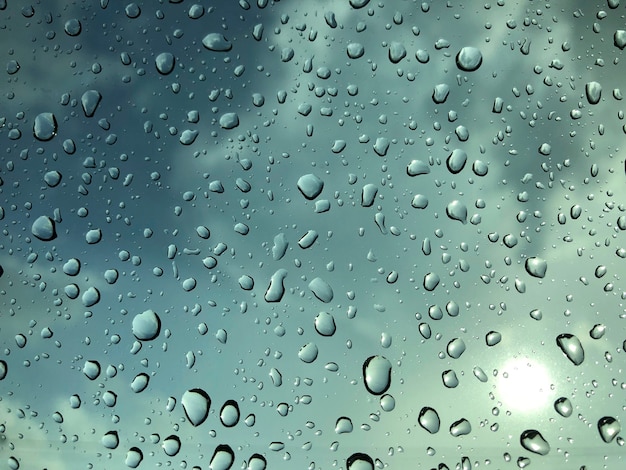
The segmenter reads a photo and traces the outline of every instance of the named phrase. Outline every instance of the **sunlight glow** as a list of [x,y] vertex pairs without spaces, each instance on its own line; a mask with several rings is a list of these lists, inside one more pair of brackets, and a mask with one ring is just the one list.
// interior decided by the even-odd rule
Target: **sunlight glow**
[[497,378],[494,393],[496,397],[507,410],[525,413],[535,412],[545,408],[552,395],[550,375],[544,366],[526,357],[518,357],[509,361],[501,368]]

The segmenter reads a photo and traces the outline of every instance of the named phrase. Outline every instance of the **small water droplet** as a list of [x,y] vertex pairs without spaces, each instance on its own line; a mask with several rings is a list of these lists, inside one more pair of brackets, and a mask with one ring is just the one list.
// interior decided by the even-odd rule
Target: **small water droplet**
[[565,333],[559,335],[556,339],[556,343],[569,360],[575,365],[580,365],[584,360],[584,350],[580,341],[575,335]]

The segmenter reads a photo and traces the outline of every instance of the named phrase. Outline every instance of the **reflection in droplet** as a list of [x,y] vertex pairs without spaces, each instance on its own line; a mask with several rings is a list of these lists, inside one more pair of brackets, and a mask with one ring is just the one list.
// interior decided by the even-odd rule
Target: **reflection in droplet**
[[536,454],[543,455],[547,455],[550,450],[550,446],[546,440],[543,437],[539,431],[531,429],[525,431],[521,434],[520,439],[521,445],[527,450]]
[[208,415],[211,403],[211,400],[208,394],[203,390],[198,388],[194,388],[185,392],[182,397],[181,401],[185,415],[190,423],[195,427],[201,425],[206,419]]
[[571,401],[566,397],[559,397],[554,403],[554,407],[557,412],[564,417],[570,417],[573,411],[573,407]]
[[382,356],[371,356],[363,363],[363,374],[365,386],[368,392],[374,395],[381,395],[387,391],[391,384],[391,376],[392,366],[389,360]]
[[559,347],[569,360],[575,365],[580,365],[584,360],[584,350],[580,341],[575,335],[565,333],[557,336],[556,342]]
[[451,424],[449,431],[451,435],[455,437],[466,435],[471,432],[471,425],[467,419],[463,418]]
[[438,413],[433,408],[427,407],[423,407],[419,413],[418,422],[422,428],[429,432],[430,434],[434,434],[438,432],[440,428],[440,419]]
[[597,425],[602,440],[606,443],[612,442],[615,438],[621,431],[621,426],[619,422],[616,418],[609,416],[605,416],[600,418]]

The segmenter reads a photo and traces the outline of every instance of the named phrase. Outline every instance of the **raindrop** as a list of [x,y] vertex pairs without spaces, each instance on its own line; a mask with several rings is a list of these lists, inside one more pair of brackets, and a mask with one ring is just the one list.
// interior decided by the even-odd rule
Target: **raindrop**
[[143,453],[138,447],[133,447],[129,449],[126,455],[125,461],[125,465],[131,468],[137,468],[140,464],[143,459]]
[[335,333],[336,329],[335,319],[334,319],[333,315],[327,312],[319,312],[315,319],[314,325],[317,333],[323,336],[331,336]]
[[407,167],[407,174],[412,177],[416,176],[430,173],[430,168],[428,164],[420,160],[412,160]]
[[453,174],[456,174],[463,170],[467,160],[467,153],[460,149],[456,149],[451,152],[446,162],[448,170]]
[[220,420],[223,426],[227,427],[231,427],[235,426],[238,422],[240,418],[240,413],[238,404],[233,400],[229,400],[224,403],[221,409],[220,414]]
[[157,55],[155,59],[155,63],[157,71],[162,75],[166,75],[172,72],[175,66],[175,59],[174,55],[168,52],[164,52]]
[[363,365],[363,373],[364,383],[368,392],[374,395],[381,395],[387,391],[391,384],[391,376],[392,366],[389,360],[382,356],[375,355],[368,358]]
[[177,455],[180,450],[181,446],[181,442],[179,437],[175,435],[170,435],[164,439],[162,443],[162,447],[166,455],[173,456]]
[[280,302],[285,292],[284,281],[288,273],[286,269],[278,269],[272,276],[268,287],[264,296],[264,299],[268,302]]
[[196,427],[204,423],[208,415],[211,403],[211,400],[208,394],[203,390],[198,388],[194,388],[185,392],[182,397],[181,403],[186,417],[191,424]]
[[621,431],[621,426],[618,420],[610,416],[606,416],[599,419],[597,426],[601,437],[604,442],[608,443],[612,442],[615,438]]
[[456,57],[456,65],[460,70],[469,72],[477,70],[481,66],[482,62],[482,55],[479,49],[472,47],[463,47],[458,53]]
[[56,118],[54,114],[49,112],[45,112],[47,113],[42,113],[36,116],[33,125],[33,133],[36,138],[41,141],[48,141],[57,135],[57,123]]
[[347,47],[347,54],[349,58],[353,59],[357,59],[363,56],[364,54],[364,48],[362,44],[358,43],[350,43]]
[[267,465],[267,463],[266,458],[259,454],[254,454],[249,458],[248,463],[246,470],[265,470]]
[[471,431],[471,425],[467,419],[463,418],[451,424],[449,431],[452,436],[457,437],[469,434]]
[[209,33],[202,39],[203,46],[209,50],[217,52],[226,52],[232,50],[232,45],[224,35],[220,33]]
[[6,361],[2,360],[0,360],[0,380],[3,380],[7,375],[8,371],[8,367]]
[[119,437],[117,431],[109,431],[102,436],[101,442],[104,447],[108,449],[115,449],[118,447],[119,443]]
[[353,424],[350,418],[346,417],[341,417],[337,419],[335,427],[335,432],[338,434],[351,433],[353,430]]
[[300,360],[306,363],[311,363],[315,361],[318,355],[318,348],[316,344],[311,341],[300,348],[299,353],[298,351],[298,356]]
[[370,183],[363,186],[362,190],[361,201],[361,207],[371,207],[375,200],[379,188],[375,185]]
[[458,359],[466,350],[466,346],[464,342],[461,338],[455,338],[449,342],[446,349],[449,356],[454,359]]
[[540,433],[539,431],[530,429],[523,432],[520,437],[520,442],[523,447],[527,450],[536,454],[543,455],[547,455],[550,450],[550,446]]
[[388,138],[382,137],[378,137],[380,138],[377,138],[373,146],[374,151],[377,155],[382,157],[386,156],[387,153],[390,146],[390,142]]
[[395,399],[392,395],[386,394],[381,397],[380,401],[380,405],[382,410],[388,412],[393,411],[394,408],[395,410],[395,406],[396,404]]
[[84,306],[88,308],[96,304],[100,301],[100,294],[97,288],[93,287],[89,287],[83,294],[81,299]]
[[132,330],[133,334],[138,340],[145,341],[153,340],[159,335],[161,327],[161,322],[159,317],[153,310],[149,309],[135,316],[132,322]]
[[96,244],[100,242],[102,238],[102,233],[100,229],[91,229],[86,233],[85,238],[87,243],[90,244]]
[[226,113],[221,116],[219,120],[220,127],[229,130],[234,128],[239,125],[239,118],[237,113],[230,112],[232,113]]
[[501,341],[502,337],[500,333],[495,331],[491,331],[487,333],[486,338],[485,337],[487,346],[494,346],[496,345]]
[[449,95],[450,87],[446,84],[439,84],[434,87],[432,97],[434,104],[440,104],[445,102]]
[[47,216],[40,216],[33,223],[31,228],[31,232],[34,236],[40,240],[45,241],[50,241],[55,239],[57,235],[56,233],[54,220]]
[[309,289],[312,291],[316,298],[325,303],[329,303],[333,298],[334,294],[332,289],[330,285],[325,281],[318,277],[312,280],[309,284]]
[[402,59],[406,57],[407,54],[405,46],[399,42],[391,42],[388,53],[389,59],[393,64],[399,63]]
[[101,368],[99,362],[94,360],[86,360],[83,369],[83,373],[91,380],[95,380],[100,374]]
[[86,117],[93,117],[102,98],[102,95],[96,90],[88,90],[82,95],[81,99],[81,103],[84,113]]
[[297,182],[297,186],[299,190],[304,197],[309,200],[313,200],[320,195],[322,191],[324,186],[324,182],[317,176],[313,174],[307,174],[300,177]]
[[575,365],[580,365],[584,360],[584,350],[580,341],[575,335],[565,333],[557,336],[556,342],[559,347],[569,360]]
[[81,32],[82,28],[81,22],[78,19],[74,18],[73,19],[67,20],[64,26],[65,33],[72,37],[78,36]]
[[44,180],[48,186],[52,188],[57,186],[60,182],[62,178],[62,174],[55,170],[47,172],[44,176]]
[[432,291],[439,285],[440,281],[440,277],[435,273],[430,272],[432,273],[427,273],[424,277],[423,283],[424,287],[427,291]]
[[538,278],[542,278],[545,276],[547,269],[547,262],[543,259],[536,257],[526,258],[525,267],[526,271],[532,276]]
[[464,224],[466,223],[467,215],[467,209],[466,205],[457,200],[454,200],[447,205],[446,210],[446,215],[452,220],[460,221]]
[[554,403],[554,407],[557,412],[564,417],[570,417],[573,411],[573,407],[571,402],[568,398],[564,397],[559,397]]
[[[369,455],[362,453],[355,453],[350,455],[346,461],[346,466],[347,470],[374,470],[375,468],[374,463],[372,459]],[[350,0],[351,4],[357,1],[355,0]]]
[[212,470],[228,470],[231,468],[235,458],[234,452],[230,446],[223,444],[219,444],[216,448],[212,457],[209,464],[209,468]]
[[595,105],[600,101],[601,97],[602,89],[601,85],[598,82],[592,81],[585,84],[585,91],[587,99],[590,105]]
[[434,434],[438,432],[440,428],[440,419],[438,413],[433,408],[427,407],[423,407],[419,413],[418,422],[422,428],[429,432],[430,434]]
[[144,373],[138,373],[132,381],[130,385],[131,389],[134,393],[140,393],[146,389],[149,383],[149,376]]

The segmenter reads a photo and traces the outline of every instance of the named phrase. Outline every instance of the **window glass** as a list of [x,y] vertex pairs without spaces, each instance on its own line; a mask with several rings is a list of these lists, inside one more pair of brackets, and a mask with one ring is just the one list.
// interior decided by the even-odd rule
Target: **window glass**
[[486,2],[377,0],[271,1],[19,1],[0,0],[0,52],[5,69],[0,104],[0,462],[8,469],[186,468],[191,469],[337,468],[354,470],[392,468],[455,469],[487,468],[620,469],[624,467],[626,292],[623,284],[626,243],[623,83],[626,35],[624,2],[511,1]]

